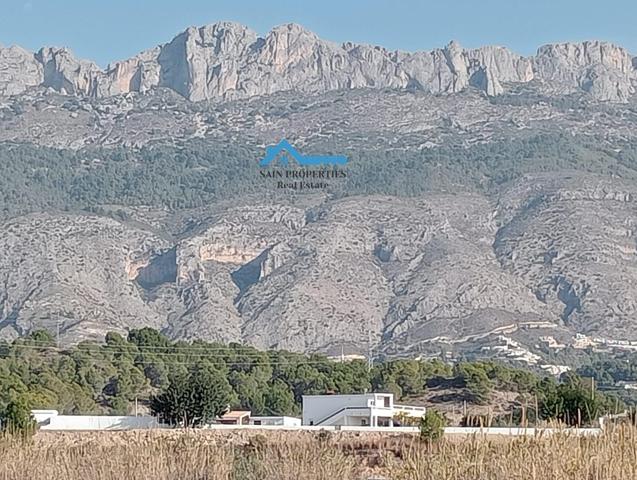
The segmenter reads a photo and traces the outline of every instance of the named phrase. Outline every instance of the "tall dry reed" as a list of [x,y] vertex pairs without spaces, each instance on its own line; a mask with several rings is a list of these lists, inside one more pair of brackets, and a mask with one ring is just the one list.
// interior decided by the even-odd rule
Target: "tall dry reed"
[[619,427],[598,437],[573,437],[565,434],[545,437],[512,439],[475,437],[447,440],[429,445],[409,436],[391,437],[372,435],[297,433],[272,432],[268,433],[150,432],[71,434],[38,434],[32,442],[0,441],[0,480],[297,480],[342,480],[380,477],[399,480],[637,480],[637,430],[630,427]]

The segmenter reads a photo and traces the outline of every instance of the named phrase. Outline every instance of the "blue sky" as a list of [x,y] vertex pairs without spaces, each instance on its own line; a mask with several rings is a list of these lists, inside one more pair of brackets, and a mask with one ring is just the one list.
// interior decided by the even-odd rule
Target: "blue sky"
[[506,45],[522,54],[532,54],[539,45],[550,42],[595,39],[608,40],[622,45],[637,54],[637,2],[633,0],[580,1],[564,0],[440,0],[436,1],[398,0],[325,0],[314,2],[283,0],[242,1],[238,0],[156,0],[152,1],[116,0],[0,0],[0,43],[4,45],[18,44],[33,51],[44,45],[68,46],[80,57],[91,59],[104,66],[110,61],[127,58],[146,48],[166,42],[189,25],[202,25],[222,20],[238,21],[263,34],[276,25],[291,22],[300,23],[324,38],[338,42],[349,41],[382,45],[392,49],[420,50],[443,46],[453,38],[468,48],[488,44]]

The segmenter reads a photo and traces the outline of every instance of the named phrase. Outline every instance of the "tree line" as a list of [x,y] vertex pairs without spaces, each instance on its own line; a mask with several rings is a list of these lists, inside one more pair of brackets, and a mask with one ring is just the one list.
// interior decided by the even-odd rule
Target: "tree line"
[[[56,409],[65,414],[132,414],[135,404],[149,409],[167,423],[193,425],[209,422],[228,408],[251,410],[254,415],[300,415],[302,395],[331,393],[350,394],[376,391],[393,393],[397,400],[414,399],[433,388],[454,388],[463,397],[457,399],[477,404],[487,404],[495,391],[516,392],[520,398],[519,404],[533,402],[538,405],[536,421],[555,419],[569,423],[590,423],[603,413],[615,411],[622,407],[617,399],[590,390],[576,374],[570,374],[561,380],[490,361],[463,362],[450,364],[437,359],[429,360],[398,359],[381,362],[370,368],[364,360],[338,362],[319,354],[302,354],[276,350],[262,351],[244,345],[219,343],[172,341],[156,330],[145,328],[130,331],[126,337],[114,332],[107,334],[103,343],[82,342],[72,347],[58,349],[51,333],[41,330],[9,343],[0,341],[0,412],[19,404],[32,409]],[[515,421],[521,420],[516,412]]]

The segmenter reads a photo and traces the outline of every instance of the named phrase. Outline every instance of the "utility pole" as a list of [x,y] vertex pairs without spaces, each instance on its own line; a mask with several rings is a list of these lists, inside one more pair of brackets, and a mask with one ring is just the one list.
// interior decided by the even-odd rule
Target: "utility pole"
[[373,367],[373,357],[372,342],[372,338],[371,329],[368,329],[368,370],[370,373]]

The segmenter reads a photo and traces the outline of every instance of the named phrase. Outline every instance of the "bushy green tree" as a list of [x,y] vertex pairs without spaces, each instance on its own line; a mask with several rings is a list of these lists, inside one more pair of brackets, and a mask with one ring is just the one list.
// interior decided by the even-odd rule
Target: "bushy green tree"
[[266,386],[260,382],[256,376],[248,373],[235,371],[230,373],[229,381],[234,391],[237,395],[239,399],[239,408],[250,411],[255,415],[263,415],[265,408],[265,400],[264,395],[266,391]]
[[33,340],[35,344],[45,346],[55,346],[55,338],[48,330],[34,330],[29,336],[29,339]]
[[374,369],[371,380],[373,391],[380,392],[392,393],[397,400],[403,397],[403,392],[401,387],[399,386],[395,377],[393,369],[384,364],[374,366]]
[[237,398],[223,373],[207,366],[194,368],[188,375],[172,378],[166,390],[157,396],[152,397],[150,405],[152,410],[162,421],[187,427],[194,427],[209,423],[222,414],[231,404],[236,403]]
[[344,362],[336,363],[333,367],[331,374],[334,380],[335,390],[342,394],[353,393],[362,393],[367,391],[371,391],[371,380],[367,362],[360,360],[353,360]]
[[265,415],[297,415],[300,410],[295,401],[293,393],[285,383],[279,380],[277,380],[269,384],[264,394],[265,410]]
[[566,378],[564,382],[559,384],[548,380],[542,381],[539,391],[538,389],[540,417],[546,420],[556,420],[574,426],[579,426],[593,423],[601,416],[612,411],[620,403],[614,402],[601,392],[594,392],[583,385],[578,377],[572,375]]
[[133,344],[142,349],[145,347],[154,347],[152,348],[162,347],[166,348],[170,346],[170,342],[168,338],[155,329],[146,327],[144,328],[130,331],[128,337],[128,342]]
[[189,375],[180,375],[170,378],[168,387],[159,394],[151,397],[150,402],[150,407],[153,414],[159,417],[160,421],[170,424],[177,425],[189,426],[193,424],[194,410],[190,396]]
[[456,365],[454,372],[465,388],[467,389],[472,401],[479,404],[486,403],[489,399],[492,388],[492,384],[483,365],[465,362]]
[[0,427],[3,433],[15,436],[26,437],[30,437],[35,432],[37,425],[31,414],[28,404],[22,399],[17,399],[8,403],[8,404],[0,414]]
[[432,409],[428,409],[421,419],[420,424],[420,435],[421,439],[432,442],[433,441],[437,441],[443,437],[446,424],[446,419],[442,414],[437,411]]

